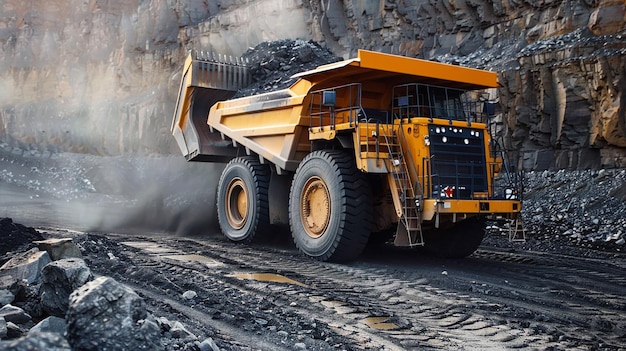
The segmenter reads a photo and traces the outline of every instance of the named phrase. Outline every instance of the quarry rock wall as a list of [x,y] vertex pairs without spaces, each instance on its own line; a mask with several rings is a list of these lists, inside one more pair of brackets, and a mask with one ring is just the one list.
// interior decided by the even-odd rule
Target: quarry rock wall
[[442,61],[498,71],[502,85],[497,94],[503,138],[525,169],[624,167],[626,162],[626,5],[623,0],[533,1],[446,0],[442,1],[370,0],[323,1],[319,0],[133,0],[35,1],[0,0],[0,46],[4,55],[0,63],[0,142],[33,153],[65,151],[113,155],[127,153],[178,153],[169,131],[184,55],[190,49],[210,51],[236,56],[264,41],[284,39],[313,39],[343,58],[353,57],[360,48]]

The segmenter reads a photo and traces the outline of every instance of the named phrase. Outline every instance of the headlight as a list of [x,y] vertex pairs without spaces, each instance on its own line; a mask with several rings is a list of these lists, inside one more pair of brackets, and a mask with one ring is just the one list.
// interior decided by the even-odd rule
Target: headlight
[[506,188],[505,191],[505,199],[511,199],[509,200],[517,199],[517,191],[514,189],[510,188]]

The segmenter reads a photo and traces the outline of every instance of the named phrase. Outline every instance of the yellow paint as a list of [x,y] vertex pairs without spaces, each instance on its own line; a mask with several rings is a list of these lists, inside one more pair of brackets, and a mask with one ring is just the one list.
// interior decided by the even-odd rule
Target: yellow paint
[[306,285],[300,282],[291,279],[281,275],[270,273],[236,273],[229,276],[235,277],[240,279],[261,281],[266,282],[284,283],[306,287]]
[[399,326],[393,323],[388,323],[386,322],[390,319],[387,317],[368,317],[363,320],[364,323],[370,327],[375,329],[382,330],[390,330],[397,329],[400,327]]
[[471,85],[473,89],[493,88],[498,87],[498,73],[481,70],[429,61],[406,57],[363,50],[359,50],[358,55],[361,68],[392,72],[396,73],[426,77],[439,80],[443,80],[451,82],[455,84],[464,83]]

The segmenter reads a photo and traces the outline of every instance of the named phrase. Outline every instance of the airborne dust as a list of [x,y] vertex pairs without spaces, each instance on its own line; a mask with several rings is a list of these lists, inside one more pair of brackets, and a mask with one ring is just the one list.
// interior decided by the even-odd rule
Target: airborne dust
[[[146,115],[132,112],[108,108],[111,97],[107,92],[116,90],[108,80],[96,88],[102,91],[102,101],[81,102],[82,106],[68,104],[65,111],[56,103],[49,107],[28,112],[22,119],[12,113],[0,117],[0,217],[10,217],[19,222],[32,226],[46,226],[94,231],[141,232],[169,232],[184,235],[205,235],[219,232],[215,210],[215,192],[223,164],[187,162],[178,151],[169,132],[171,116],[153,115],[152,120],[146,120]],[[287,87],[296,80],[290,78],[293,74],[341,59],[313,42],[298,40],[283,40],[263,43],[243,54],[249,61],[254,84],[240,92],[238,96],[251,95]],[[152,100],[156,106],[154,112],[174,110],[175,97],[168,93],[147,91],[135,105],[147,104]],[[134,149],[134,140],[123,140],[129,129],[143,130],[140,125],[150,125],[155,137],[140,135],[143,151]],[[20,134],[11,128],[18,120],[34,122],[32,126],[20,129]],[[45,112],[58,114],[49,120],[34,116]],[[68,116],[74,116],[78,107],[85,114],[74,121]],[[114,146],[124,151],[124,145],[133,152],[110,153]],[[103,136],[103,133],[117,134],[117,137]],[[115,145],[109,141],[119,137]],[[166,103],[170,108],[161,108]]]

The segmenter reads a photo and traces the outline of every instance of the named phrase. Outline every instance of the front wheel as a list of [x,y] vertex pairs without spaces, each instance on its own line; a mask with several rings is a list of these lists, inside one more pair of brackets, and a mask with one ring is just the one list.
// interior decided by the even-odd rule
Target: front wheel
[[222,232],[229,239],[236,242],[251,242],[257,233],[264,231],[269,227],[269,220],[268,190],[271,173],[267,165],[261,165],[255,157],[239,157],[230,161],[222,172],[218,185],[217,202],[218,221]]
[[319,150],[307,155],[296,170],[292,183],[289,207],[291,231],[295,244],[304,254],[322,261],[344,261],[356,258],[363,250],[369,237],[371,215],[370,190],[364,174],[356,168],[353,155],[347,152],[332,150]]

